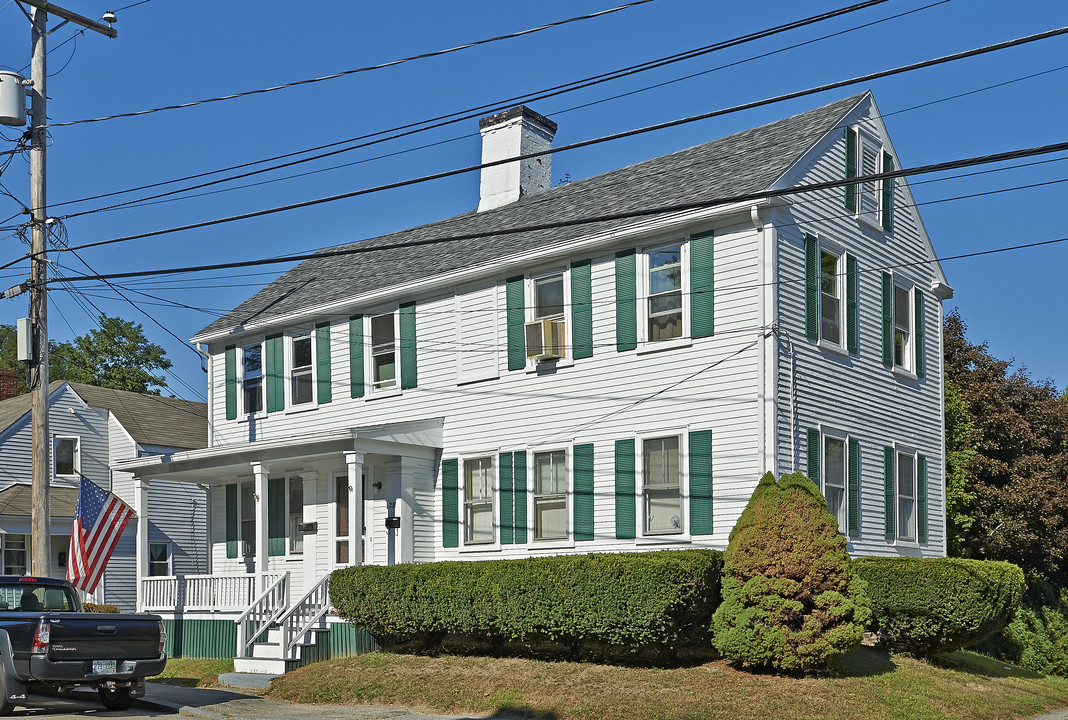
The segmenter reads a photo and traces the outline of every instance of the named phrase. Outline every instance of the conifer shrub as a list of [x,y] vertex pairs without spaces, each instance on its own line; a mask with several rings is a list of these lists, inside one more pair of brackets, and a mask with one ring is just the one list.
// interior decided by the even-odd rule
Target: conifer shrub
[[853,562],[854,571],[867,581],[877,630],[895,647],[923,657],[971,646],[1000,631],[1013,619],[1019,607],[1025,584],[1022,570],[1012,563],[958,558],[872,558],[859,559]]
[[1068,588],[1059,587],[1045,579],[1034,578],[1029,580],[1029,585],[1020,607],[1011,621],[1001,632],[993,634],[977,647],[982,652],[1046,675],[1068,676]]
[[778,482],[770,472],[762,478],[732,532],[724,559],[722,586],[723,601],[714,614],[713,644],[721,655],[744,664],[786,670],[806,670],[824,667],[833,657],[857,646],[872,615],[862,579],[852,574],[843,536],[839,534],[836,519],[826,510],[826,502],[816,486],[800,472],[784,476]]
[[661,652],[697,647],[708,648],[711,616],[718,602],[722,553],[710,549],[618,554],[596,554],[519,559],[353,567],[337,570],[331,575],[330,598],[338,614],[356,626],[380,636],[419,641],[429,650],[446,638],[470,638],[499,649],[508,643],[534,648],[540,644],[553,644],[575,654],[606,648],[614,655],[650,650]]

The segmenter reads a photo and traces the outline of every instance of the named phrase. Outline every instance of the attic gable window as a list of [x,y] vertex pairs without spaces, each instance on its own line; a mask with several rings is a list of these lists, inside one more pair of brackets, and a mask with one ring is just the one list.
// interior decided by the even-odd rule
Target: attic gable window
[[[878,179],[845,186],[845,203],[847,208],[855,213],[857,218],[874,227],[879,227],[888,232],[893,229],[894,179]],[[891,172],[895,167],[893,157],[885,148],[877,136],[865,129],[857,128],[846,128],[845,178],[849,178]]]
[[78,437],[67,437],[55,436],[53,443],[54,477],[76,477],[80,472],[80,445]]

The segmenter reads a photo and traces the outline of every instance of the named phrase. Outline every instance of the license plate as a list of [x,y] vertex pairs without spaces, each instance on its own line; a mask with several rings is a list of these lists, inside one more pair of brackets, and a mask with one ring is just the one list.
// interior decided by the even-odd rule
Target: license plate
[[93,674],[114,674],[117,670],[117,660],[94,660],[92,663],[92,670]]

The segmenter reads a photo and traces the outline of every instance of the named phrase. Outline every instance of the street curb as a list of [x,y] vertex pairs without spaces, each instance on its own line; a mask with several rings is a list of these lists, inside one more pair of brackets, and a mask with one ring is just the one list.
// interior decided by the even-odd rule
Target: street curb
[[135,701],[137,705],[151,709],[174,713],[192,717],[204,718],[207,720],[225,720],[225,716],[215,712],[201,709],[191,706],[184,706],[159,700],[142,697]]

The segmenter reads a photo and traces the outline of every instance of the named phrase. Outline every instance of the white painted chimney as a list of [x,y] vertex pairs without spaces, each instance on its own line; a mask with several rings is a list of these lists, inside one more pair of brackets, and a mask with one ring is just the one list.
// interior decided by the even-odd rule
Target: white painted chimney
[[[524,106],[519,106],[482,119],[479,123],[482,140],[482,164],[550,149],[557,127],[556,123]],[[479,212],[514,202],[522,197],[551,187],[551,154],[483,168],[481,174]]]

